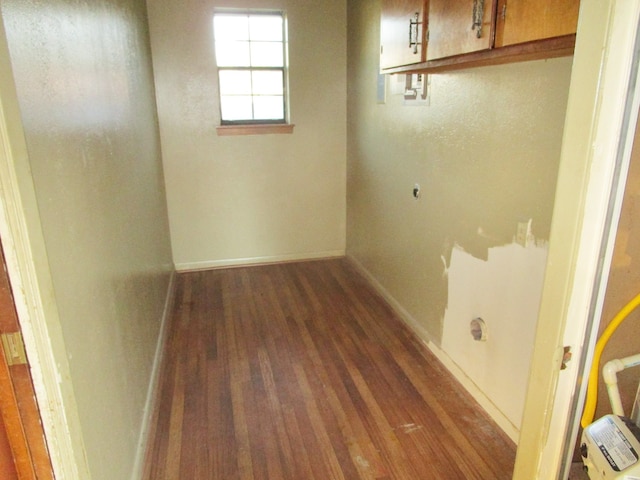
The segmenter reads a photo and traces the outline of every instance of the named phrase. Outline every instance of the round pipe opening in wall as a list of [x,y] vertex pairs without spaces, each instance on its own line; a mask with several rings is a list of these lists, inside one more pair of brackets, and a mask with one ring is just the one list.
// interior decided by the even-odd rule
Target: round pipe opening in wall
[[487,341],[487,329],[486,324],[482,318],[479,317],[474,319],[470,323],[470,332],[472,336],[475,341]]

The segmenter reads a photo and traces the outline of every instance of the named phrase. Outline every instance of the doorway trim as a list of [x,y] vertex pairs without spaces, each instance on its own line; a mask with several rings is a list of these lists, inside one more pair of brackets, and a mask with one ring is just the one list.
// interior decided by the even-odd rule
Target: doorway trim
[[[552,479],[564,476],[567,459],[564,445],[575,440],[576,428],[584,400],[584,386],[579,381],[591,362],[602,306],[602,294],[606,286],[630,154],[630,146],[635,128],[638,101],[635,43],[640,15],[640,2],[626,0],[583,1],[581,5],[552,225],[547,266],[521,433],[513,478],[517,480],[536,478]],[[571,348],[574,360],[560,373],[565,344]]]

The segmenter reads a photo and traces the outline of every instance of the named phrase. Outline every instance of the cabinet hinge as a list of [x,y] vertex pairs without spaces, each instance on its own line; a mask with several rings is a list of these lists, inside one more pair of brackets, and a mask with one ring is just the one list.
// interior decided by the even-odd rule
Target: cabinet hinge
[[22,337],[21,332],[15,332],[13,333],[6,333],[0,334],[0,336],[2,347],[6,361],[9,366],[27,364],[26,354]]

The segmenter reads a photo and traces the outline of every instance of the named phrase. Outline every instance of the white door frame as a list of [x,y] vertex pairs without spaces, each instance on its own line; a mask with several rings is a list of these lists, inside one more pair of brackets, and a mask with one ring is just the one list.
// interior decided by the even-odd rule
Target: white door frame
[[[584,398],[586,383],[578,381],[589,371],[603,302],[629,162],[638,109],[637,59],[634,50],[640,16],[640,2],[636,0],[582,0],[552,224],[549,253],[529,382],[514,475],[516,480],[565,478]],[[565,345],[570,346],[574,357],[565,371],[559,372]]]

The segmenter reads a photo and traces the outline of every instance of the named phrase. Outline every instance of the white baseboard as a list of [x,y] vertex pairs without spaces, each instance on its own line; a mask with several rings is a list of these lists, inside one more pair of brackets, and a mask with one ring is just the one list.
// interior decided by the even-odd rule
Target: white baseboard
[[444,366],[496,423],[513,442],[517,443],[519,438],[519,431],[513,424],[498,408],[489,398],[440,347],[435,344],[428,333],[416,320],[380,283],[358,260],[351,256],[347,255],[348,259],[356,268],[370,283],[379,294],[388,302],[391,307]]
[[143,414],[138,443],[131,480],[141,480],[143,473],[146,453],[148,445],[151,422],[155,411],[157,392],[161,368],[168,332],[168,320],[172,310],[175,297],[175,270],[171,272],[161,322],[148,388]]
[[209,261],[176,263],[176,268],[177,272],[193,271],[226,267],[264,264],[321,259],[326,258],[343,257],[345,253],[344,249],[320,252],[266,256],[239,258]]
[[447,354],[446,352],[432,342],[424,342],[429,349],[478,403],[512,441],[517,444],[519,439],[519,430],[484,393]]
[[360,263],[357,259],[347,254],[347,258],[351,263],[367,280],[374,288],[385,300],[391,307],[411,329],[423,342],[429,342],[432,340],[430,335],[415,319],[386,289],[369,271],[366,267]]

